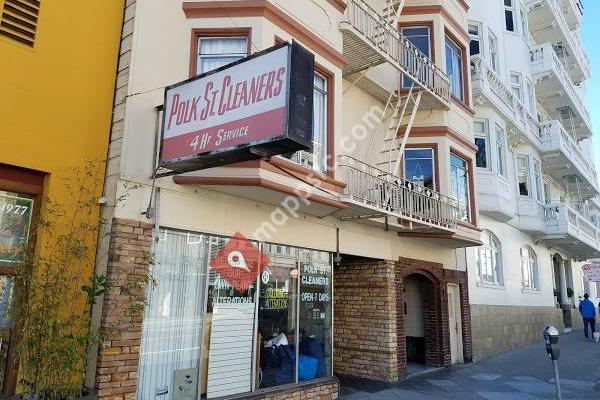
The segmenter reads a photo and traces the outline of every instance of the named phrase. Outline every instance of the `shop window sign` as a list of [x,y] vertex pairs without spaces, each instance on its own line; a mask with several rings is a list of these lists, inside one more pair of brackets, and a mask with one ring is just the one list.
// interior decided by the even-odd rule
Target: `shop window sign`
[[17,261],[19,251],[27,242],[31,221],[33,203],[33,199],[15,196],[4,192],[0,192],[0,265],[13,266]]

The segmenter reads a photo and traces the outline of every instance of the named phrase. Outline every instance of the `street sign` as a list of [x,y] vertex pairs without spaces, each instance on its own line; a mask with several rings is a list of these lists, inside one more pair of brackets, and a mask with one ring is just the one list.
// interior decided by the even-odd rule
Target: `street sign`
[[181,173],[274,155],[312,149],[314,55],[296,43],[296,42],[280,44],[231,64],[167,87],[165,91],[160,158],[160,167]]
[[600,282],[600,264],[586,264],[582,266],[583,276],[584,274],[584,279],[591,282]]

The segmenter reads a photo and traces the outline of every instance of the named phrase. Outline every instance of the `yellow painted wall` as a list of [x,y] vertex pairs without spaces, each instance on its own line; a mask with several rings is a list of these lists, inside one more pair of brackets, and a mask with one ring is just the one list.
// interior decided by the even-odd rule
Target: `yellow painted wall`
[[[68,214],[58,229],[66,230],[75,212],[73,191],[65,187],[65,179],[73,178],[73,170],[84,169],[92,162],[102,162],[106,159],[111,119],[115,79],[124,4],[124,0],[41,0],[35,44],[33,48],[0,35],[0,163],[23,167],[45,172],[44,195],[60,203]],[[84,281],[93,271],[96,241],[91,235],[87,260],[81,262],[81,277]],[[104,167],[98,166],[100,177],[92,189],[97,197],[101,196]],[[40,237],[37,242],[37,251],[43,252],[48,246],[48,238]],[[99,208],[95,208],[88,221],[98,222]],[[1,10],[5,0],[0,0]]]

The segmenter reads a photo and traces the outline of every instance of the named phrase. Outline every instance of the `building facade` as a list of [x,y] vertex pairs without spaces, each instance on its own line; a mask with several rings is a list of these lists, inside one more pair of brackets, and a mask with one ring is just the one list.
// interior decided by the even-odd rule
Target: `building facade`
[[[1,0],[0,5],[0,138],[0,247],[1,326],[0,377],[3,395],[14,395],[21,370],[15,360],[16,338],[23,337],[13,328],[20,323],[11,319],[8,308],[13,302],[14,277],[22,245],[30,245],[36,258],[49,253],[59,245],[57,237],[77,226],[85,226],[97,230],[100,211],[98,201],[101,195],[108,141],[118,48],[123,8],[121,2],[98,2],[86,4],[86,11],[95,16],[93,20],[81,19],[81,10],[66,1]],[[80,275],[80,281],[61,284],[67,299],[66,291],[80,292],[80,287],[94,271],[96,242],[95,235],[80,236],[83,251],[78,263],[64,263],[63,268],[73,269],[68,275]],[[83,187],[95,202],[85,214],[74,211],[80,204],[77,176],[86,173],[94,176]],[[39,220],[52,221],[54,234],[44,234],[37,229]],[[84,315],[85,302],[83,298],[82,304],[70,304],[74,313]],[[63,213],[64,218],[51,217],[52,210]],[[73,375],[74,382],[82,379]]]
[[[102,399],[213,398],[224,396],[263,398],[336,398],[338,387],[334,374],[394,382],[414,364],[444,366],[471,359],[470,314],[465,247],[481,245],[475,181],[475,154],[467,21],[468,4],[461,0],[442,0],[398,2],[353,0],[140,2],[126,1],[104,196],[118,205],[104,211],[110,227],[99,246],[97,272],[108,276],[109,287],[103,303],[93,313],[108,334],[89,375]],[[314,55],[313,151],[262,158],[156,179],[162,129],[163,103],[165,87],[293,39]],[[269,259],[260,277],[237,290],[211,266],[242,235]],[[132,304],[143,305],[142,313],[130,314]],[[132,290],[130,281],[138,282],[138,290]]]
[[579,29],[583,14],[582,2],[574,0],[506,0],[502,1],[471,2],[468,19],[475,114],[474,133],[477,147],[476,172],[483,246],[467,250],[474,358],[478,359],[540,340],[540,330],[550,322],[567,331],[582,324],[574,308],[589,286],[584,284],[581,272],[582,261],[597,256],[599,251],[597,215],[598,186],[591,145],[592,130],[585,92],[585,82],[590,76],[589,61],[580,39]]

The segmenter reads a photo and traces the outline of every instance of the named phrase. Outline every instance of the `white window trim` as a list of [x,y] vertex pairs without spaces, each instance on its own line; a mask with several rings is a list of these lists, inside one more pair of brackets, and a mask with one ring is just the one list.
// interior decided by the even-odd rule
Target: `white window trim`
[[[528,154],[519,154],[515,157],[516,163],[516,174],[517,192],[520,197],[529,198],[533,198],[533,190],[531,186],[532,181],[531,176],[531,165],[530,158]],[[519,163],[519,159],[525,159],[527,168],[526,172],[528,195],[521,195],[519,185],[519,176],[521,172],[520,164]]]
[[[496,141],[495,139],[496,164],[495,168],[498,176],[506,179],[508,174],[507,173],[506,153],[507,147],[505,130],[497,124],[495,124],[495,129]],[[499,167],[500,161],[503,167],[503,171],[501,172]],[[499,150],[499,144],[501,144],[502,150],[502,154]],[[503,135],[500,139],[500,132]]]
[[484,127],[484,132],[480,133],[474,132],[474,138],[483,139],[485,140],[486,167],[481,167],[477,166],[477,160],[475,160],[475,165],[476,169],[490,171],[491,169],[491,162],[490,149],[491,151],[490,144],[491,140],[490,139],[489,120],[485,119],[475,119],[475,122],[483,123]]
[[[500,240],[490,230],[485,230],[481,233],[489,236],[490,246],[482,245],[476,249],[477,253],[477,283],[480,287],[505,289],[504,278],[504,270],[502,248]],[[500,265],[500,278],[498,283],[486,281],[483,281],[482,268],[482,252],[486,250],[492,251],[492,257],[494,256],[494,251],[497,253]],[[493,272],[497,275],[495,270],[492,265]],[[497,247],[495,246],[494,241],[498,243]],[[498,281],[498,276],[495,277]],[[494,259],[492,258],[492,263]]]
[[489,66],[496,74],[500,74],[500,67],[498,45],[498,39],[494,32],[490,29],[488,29],[488,42],[487,49],[489,60]]
[[544,194],[543,184],[544,182],[541,164],[541,161],[533,157],[533,175],[536,193],[535,198],[538,203],[542,205],[545,203]]
[[[509,77],[509,81],[511,89],[511,92],[514,96],[514,89],[518,90],[519,95],[517,98],[522,104],[524,98],[523,93],[523,75],[520,73],[515,71],[511,71]],[[518,84],[513,83],[512,77],[513,78],[514,77],[518,78]]]
[[[474,21],[470,21],[469,20],[468,25],[476,26],[478,31],[478,35],[474,35],[469,32],[470,41],[477,40],[479,43],[479,52],[478,56],[483,57],[485,52],[485,45],[483,35],[483,30],[482,23],[480,22]],[[470,46],[469,48],[469,56],[470,54]]]
[[[531,246],[527,245],[521,247],[520,252],[521,279],[522,292],[527,293],[536,294],[541,292],[541,288],[539,264],[537,254]],[[525,260],[522,254],[523,249],[527,249],[528,255],[528,260],[530,263],[529,274],[529,278],[531,285],[530,287],[526,287],[523,279],[525,274],[524,267],[523,269]],[[537,287],[533,287],[536,282],[534,282],[534,268],[537,269],[537,274],[538,278]]]
[[[515,0],[511,0],[511,6],[507,6],[504,4],[504,0],[503,1],[504,10],[503,17],[503,22],[504,28],[507,33],[515,34],[519,34],[518,24],[515,5]],[[513,31],[508,30],[508,28],[506,25],[506,11],[511,11],[512,13],[513,27]]]

